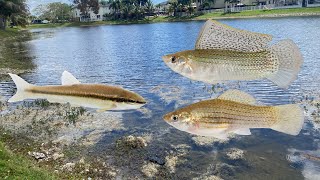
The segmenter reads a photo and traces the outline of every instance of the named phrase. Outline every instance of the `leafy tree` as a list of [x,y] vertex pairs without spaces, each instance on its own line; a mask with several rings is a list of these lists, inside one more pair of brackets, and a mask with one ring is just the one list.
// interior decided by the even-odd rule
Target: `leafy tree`
[[191,17],[191,14],[192,16],[195,10],[194,11],[194,7],[191,6],[191,4],[187,7],[187,11]]
[[110,9],[114,10],[113,11],[114,18],[116,18],[120,16],[121,6],[121,1],[119,0],[113,0],[109,1],[110,5]]
[[7,20],[10,19],[17,25],[24,25],[28,22],[24,19],[26,19],[28,12],[27,6],[25,0],[0,0],[0,29],[1,29],[5,30],[7,25]]
[[112,17],[115,19],[129,19],[127,20],[134,19],[142,19],[145,17],[145,13],[149,14],[153,13],[154,9],[153,2],[152,4],[151,0],[109,0],[110,5],[110,9],[112,9]]
[[307,7],[307,1],[309,0],[302,0],[302,7]]
[[169,8],[169,12],[173,12],[173,16],[177,16],[177,12],[179,7],[179,4],[177,0],[171,0],[169,1],[170,7]]
[[148,14],[149,15],[153,13],[154,11],[154,6],[151,0],[148,0],[145,4],[145,9]]
[[82,16],[83,15],[87,17],[89,16],[89,12],[92,11],[96,14],[100,13],[99,12],[100,4],[99,5],[99,0],[73,0],[74,5],[75,3],[76,9],[77,7],[80,11]]
[[46,5],[39,5],[34,11],[35,13],[39,18],[48,20],[52,22],[54,22],[64,20],[69,20],[71,17],[71,8],[68,4],[64,3],[56,2],[55,3],[51,3]]

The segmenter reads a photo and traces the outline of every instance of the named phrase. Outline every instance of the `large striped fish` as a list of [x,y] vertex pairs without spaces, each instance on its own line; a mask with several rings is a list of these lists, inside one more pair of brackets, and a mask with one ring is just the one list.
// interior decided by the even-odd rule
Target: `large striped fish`
[[200,33],[194,50],[189,50],[163,56],[164,63],[174,71],[188,78],[208,83],[213,84],[230,80],[253,80],[266,78],[283,88],[287,88],[296,78],[303,60],[299,49],[292,40],[283,40],[271,46],[268,45],[272,39],[271,35],[257,33],[236,29],[212,20],[208,20],[203,27]]
[[18,76],[14,74],[9,74],[15,83],[17,87],[17,91],[15,95],[7,101],[10,102],[14,102],[21,101],[25,99],[46,99],[50,102],[55,103],[69,103],[75,106],[81,106],[98,109],[98,111],[115,110],[120,110],[135,109],[139,108],[145,104],[146,102],[144,98],[137,94],[119,87],[103,85],[99,84],[81,84],[73,75],[66,71],[62,75],[62,85],[50,86],[38,86],[30,84]]
[[264,106],[256,105],[255,100],[252,96],[238,90],[229,90],[215,99],[202,101],[182,108],[167,114],[164,116],[164,120],[171,125],[180,130],[193,134],[204,136],[211,136],[222,139],[227,139],[229,134],[232,133],[243,135],[250,135],[250,128],[270,128],[277,131],[292,135],[298,135],[304,122],[303,113],[299,105],[295,104],[275,106]]

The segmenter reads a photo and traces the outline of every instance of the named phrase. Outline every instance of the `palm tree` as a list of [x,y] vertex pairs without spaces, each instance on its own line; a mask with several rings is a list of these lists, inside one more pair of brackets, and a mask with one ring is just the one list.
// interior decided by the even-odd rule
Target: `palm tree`
[[173,12],[173,16],[176,16],[177,15],[178,7],[179,9],[179,4],[177,0],[172,0],[168,3],[170,3],[170,8],[169,6],[170,10],[168,11]]
[[114,10],[113,11],[114,18],[118,17],[119,13],[120,15],[121,5],[121,1],[119,0],[112,0],[108,3],[110,3],[110,9]]
[[0,29],[1,29],[5,30],[7,25],[7,20],[8,18],[19,19],[17,18],[18,16],[20,20],[18,21],[19,20],[14,21],[19,25],[22,25],[27,22],[20,19],[25,16],[27,16],[26,15],[28,11],[27,6],[25,0],[0,0]]
[[202,6],[202,9],[206,9],[206,8],[210,7],[210,4],[208,0],[204,1],[206,2],[203,2],[201,6]]
[[149,17],[154,11],[154,6],[151,0],[148,0],[145,4],[145,8],[146,12],[148,15],[148,19],[149,21]]
[[190,16],[194,13],[195,10],[194,9],[191,5],[191,3],[187,8],[187,12],[188,12]]

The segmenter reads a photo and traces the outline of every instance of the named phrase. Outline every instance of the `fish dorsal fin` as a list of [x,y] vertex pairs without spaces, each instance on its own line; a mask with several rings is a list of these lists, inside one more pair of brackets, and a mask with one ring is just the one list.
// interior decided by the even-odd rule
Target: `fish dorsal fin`
[[244,52],[257,52],[264,51],[268,47],[268,43],[273,39],[271,35],[252,32],[244,30],[236,29],[218,22],[213,20],[208,20],[204,25],[198,37],[195,47],[195,49],[207,49],[228,50]]
[[255,98],[248,94],[244,92],[237,90],[232,90],[234,89],[230,90],[229,90],[219,96],[217,99],[220,99],[233,101],[245,104],[249,104],[253,105],[257,103],[256,102]]
[[61,78],[62,84],[63,85],[67,85],[80,84],[80,81],[75,78],[72,74],[67,71],[64,71],[62,74]]

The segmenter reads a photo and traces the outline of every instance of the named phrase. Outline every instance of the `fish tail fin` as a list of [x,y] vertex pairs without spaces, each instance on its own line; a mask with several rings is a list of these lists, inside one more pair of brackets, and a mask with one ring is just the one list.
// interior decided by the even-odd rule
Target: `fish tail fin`
[[278,70],[270,76],[266,77],[277,85],[282,88],[287,88],[291,83],[293,81],[297,78],[297,74],[298,74],[300,70],[300,66],[301,66],[303,62],[303,58],[298,47],[297,46],[292,40],[287,39],[281,41],[276,44],[272,45],[270,49],[272,53],[271,58],[277,58],[279,63]]
[[8,102],[15,102],[24,100],[26,98],[26,94],[25,90],[33,86],[17,75],[9,73],[10,76],[14,82],[17,88],[17,91],[15,95],[8,100]]
[[302,126],[304,122],[304,118],[302,109],[300,108],[298,104],[291,104],[289,105],[283,105],[277,106],[275,107],[277,112],[278,112],[278,119],[271,127],[271,129],[284,133],[292,135],[298,135],[302,128]]

